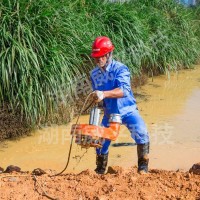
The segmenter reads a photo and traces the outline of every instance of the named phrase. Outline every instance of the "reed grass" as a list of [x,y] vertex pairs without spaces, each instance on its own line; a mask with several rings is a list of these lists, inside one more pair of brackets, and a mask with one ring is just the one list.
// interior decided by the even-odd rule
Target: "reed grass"
[[[172,0],[155,0],[151,1],[145,0],[131,0],[126,3],[110,3],[109,1],[91,0],[61,1],[45,0],[0,0],[0,41],[0,104],[8,103],[11,110],[21,112],[21,119],[26,121],[30,124],[35,125],[50,118],[57,111],[61,96],[73,93],[75,85],[71,82],[76,78],[77,74],[88,74],[92,67],[92,61],[89,56],[92,42],[98,35],[106,35],[111,38],[116,47],[114,57],[128,65],[133,75],[138,75],[143,70],[153,73],[163,73],[170,70],[176,70],[180,67],[191,67],[199,57],[200,53],[200,8],[186,8],[176,3]],[[66,107],[70,105],[65,104]]]

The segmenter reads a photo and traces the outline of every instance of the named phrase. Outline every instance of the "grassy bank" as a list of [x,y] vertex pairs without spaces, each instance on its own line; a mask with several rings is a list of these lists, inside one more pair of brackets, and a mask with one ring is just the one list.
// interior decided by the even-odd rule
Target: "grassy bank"
[[21,119],[34,126],[42,122],[55,120],[56,116],[65,113],[62,121],[68,121],[67,113],[71,113],[71,107],[77,98],[76,94],[77,76],[79,80],[84,74],[87,80],[88,73],[92,67],[92,62],[89,56],[90,52],[91,44],[95,37],[101,35],[108,35],[112,40],[116,47],[115,54],[115,58],[127,64],[131,70],[133,75],[139,75],[141,71],[145,71],[151,74],[159,73],[163,73],[168,70],[175,70],[182,66],[189,67],[195,62],[200,54],[200,9],[186,8],[177,4],[173,0],[161,1],[155,0],[151,1],[143,0],[138,1],[134,0],[122,4],[118,3],[110,3],[106,1],[88,0],[67,1],[39,0],[35,1],[23,0],[2,0],[0,3],[0,37],[1,41],[0,50],[0,99],[1,107],[8,104],[10,111],[20,113]]

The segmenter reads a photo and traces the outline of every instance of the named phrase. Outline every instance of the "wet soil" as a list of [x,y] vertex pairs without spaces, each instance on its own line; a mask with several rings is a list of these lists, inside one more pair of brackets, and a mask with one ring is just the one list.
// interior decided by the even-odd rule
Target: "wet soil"
[[119,167],[110,167],[106,175],[98,175],[93,172],[95,171],[87,170],[83,171],[79,174],[69,173],[54,177],[50,177],[46,174],[39,176],[33,176],[29,173],[23,173],[1,174],[0,177],[0,196],[2,200],[13,199],[11,200],[28,199],[34,200],[43,199],[48,199],[46,195],[52,199],[58,199],[62,200],[66,199],[71,200],[75,199],[80,200],[90,199],[91,200],[114,200],[119,199],[136,200],[140,199],[144,200],[165,199],[180,199],[196,200],[200,199],[200,176],[186,172],[180,172],[152,169],[151,168],[150,173],[141,175],[137,173],[137,168],[133,167],[126,169]]
[[23,119],[22,120],[19,113],[13,113],[10,108],[6,105],[0,107],[0,142],[6,139],[10,139],[17,138],[21,137],[22,135],[26,135],[30,134],[31,128],[25,123]]

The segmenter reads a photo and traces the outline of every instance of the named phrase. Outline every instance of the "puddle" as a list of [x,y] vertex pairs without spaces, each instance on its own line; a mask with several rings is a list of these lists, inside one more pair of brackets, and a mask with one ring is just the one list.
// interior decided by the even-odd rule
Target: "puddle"
[[[136,89],[134,92],[137,98],[139,110],[147,125],[150,133],[151,142],[150,155],[150,168],[156,168],[172,170],[181,169],[187,170],[195,163],[200,161],[200,106],[199,102],[200,96],[200,65],[193,70],[184,70],[177,73],[172,73],[169,78],[164,75],[156,77],[146,85]],[[21,139],[17,141],[7,141],[4,145],[0,147],[0,167],[5,167],[12,164],[20,166],[24,170],[31,170],[39,167],[45,169],[51,168],[59,172],[64,168],[67,161],[69,146],[71,138],[69,133],[71,126],[76,120],[66,126],[54,126],[35,131],[32,136]],[[117,140],[111,144],[109,155],[109,165],[117,165],[127,167],[137,165],[136,146],[125,126],[121,126],[120,134]],[[67,171],[79,172],[88,168],[95,169],[95,150],[91,148],[87,150],[73,144],[70,163]],[[88,123],[89,116],[85,115],[80,118],[80,123]]]

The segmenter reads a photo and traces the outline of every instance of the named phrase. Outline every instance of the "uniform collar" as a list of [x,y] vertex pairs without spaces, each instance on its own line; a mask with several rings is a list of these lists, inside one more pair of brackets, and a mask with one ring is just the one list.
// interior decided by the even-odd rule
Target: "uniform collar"
[[106,68],[106,71],[110,72],[112,69],[114,60],[112,58],[112,60]]

